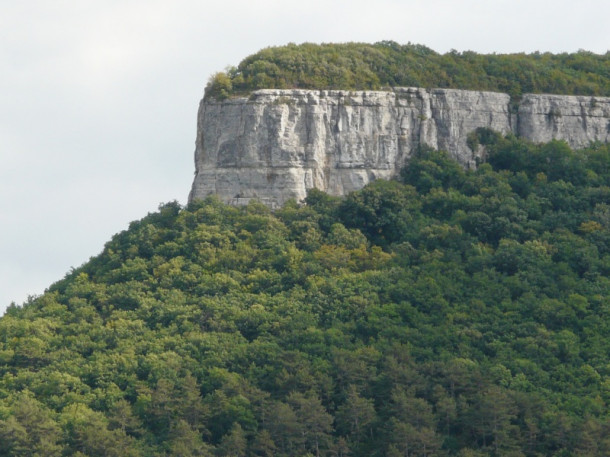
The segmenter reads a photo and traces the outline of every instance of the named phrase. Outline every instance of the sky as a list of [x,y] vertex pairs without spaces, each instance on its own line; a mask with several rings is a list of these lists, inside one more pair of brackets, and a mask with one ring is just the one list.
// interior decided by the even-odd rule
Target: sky
[[163,203],[175,200],[185,205],[194,174],[193,160],[197,109],[209,76],[265,47],[304,42],[374,42],[384,40],[422,44],[440,52],[473,50],[480,53],[547,52],[574,52],[580,49],[604,54],[610,49],[610,3],[606,0],[558,1],[526,0],[348,0],[228,0],[224,1],[192,0],[9,0],[0,2],[0,315],[11,302],[18,304],[44,292],[47,287],[100,252],[110,238]]

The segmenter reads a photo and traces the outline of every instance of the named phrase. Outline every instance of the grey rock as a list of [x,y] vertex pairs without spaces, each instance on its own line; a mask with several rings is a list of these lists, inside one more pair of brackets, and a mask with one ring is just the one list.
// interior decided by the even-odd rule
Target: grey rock
[[572,148],[582,148],[595,141],[606,142],[610,141],[610,98],[602,97],[545,95],[526,94],[523,98],[518,109],[518,128],[516,133],[535,142],[547,142],[553,139],[559,139],[567,141]]
[[445,150],[465,167],[473,167],[484,151],[469,149],[467,135],[479,127],[486,127],[502,133],[512,132],[538,142],[561,138],[574,147],[586,146],[592,141],[608,141],[610,134],[610,98],[543,95],[526,95],[514,113],[508,94],[446,89],[397,88],[392,91],[259,90],[244,98],[236,98],[223,101],[205,100],[201,102],[198,116],[195,158],[196,174],[188,201],[216,194],[226,203],[242,205],[256,198],[271,207],[281,206],[289,199],[303,200],[308,189],[315,187],[332,195],[343,195],[361,188],[375,179],[394,177],[421,144]]

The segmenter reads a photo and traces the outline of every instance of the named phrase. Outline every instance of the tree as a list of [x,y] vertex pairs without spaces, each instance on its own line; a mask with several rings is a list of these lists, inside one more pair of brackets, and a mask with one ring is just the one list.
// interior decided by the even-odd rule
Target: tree
[[245,457],[246,454],[247,442],[244,432],[239,423],[234,423],[229,433],[223,436],[216,450],[216,455],[219,457]]
[[184,457],[213,457],[214,453],[212,447],[203,442],[201,435],[195,430],[184,420],[178,420],[172,427],[169,436],[169,440],[167,444],[169,455]]
[[273,439],[282,455],[296,455],[302,451],[304,443],[304,430],[303,426],[299,421],[293,408],[287,404],[282,402],[273,402],[270,406],[268,417],[268,429]]
[[211,76],[206,87],[205,94],[206,97],[213,97],[222,100],[228,98],[231,93],[233,84],[230,77],[227,73],[223,72],[217,72]]
[[326,410],[321,403],[320,399],[311,393],[306,396],[300,393],[294,392],[288,398],[288,402],[294,406],[297,420],[302,428],[306,449],[315,453],[316,457],[320,456],[321,449],[327,447],[330,441],[330,435],[332,431],[333,418]]
[[112,428],[117,428],[123,433],[134,436],[139,436],[143,431],[143,425],[139,418],[134,414],[131,405],[125,399],[120,399],[110,408],[109,415],[109,423]]
[[388,438],[389,446],[388,455],[402,455],[406,457],[435,456],[440,452],[441,441],[436,432],[436,421],[430,404],[423,399],[412,397],[402,390],[395,390],[392,394],[392,416],[389,423]]
[[496,386],[490,386],[475,397],[475,401],[470,412],[470,422],[473,426],[480,445],[484,447],[490,447],[497,456],[518,449],[519,436],[519,432],[518,428],[515,424],[517,409],[515,403],[506,390]]
[[404,239],[405,234],[412,230],[413,218],[409,211],[418,209],[420,204],[415,197],[415,189],[409,186],[404,186],[395,181],[376,180],[360,192],[349,194],[339,207],[339,215],[345,226],[349,227],[358,228],[375,244],[382,246]]
[[126,435],[119,429],[111,430],[108,426],[108,421],[102,413],[94,411],[85,405],[81,404],[71,404],[62,411],[61,418],[65,428],[68,432],[68,444],[72,453],[79,451],[91,457],[122,457],[126,456],[135,457],[141,454],[135,445],[134,440]]
[[268,430],[264,429],[260,430],[255,434],[254,439],[250,448],[253,455],[259,457],[272,457],[276,454],[277,448]]
[[345,403],[338,408],[336,416],[338,427],[342,431],[352,437],[352,442],[359,442],[364,435],[369,435],[372,439],[372,425],[377,418],[374,406],[374,402],[372,399],[364,398],[360,396],[357,389],[354,385],[350,385],[347,392],[347,397]]
[[12,413],[7,419],[0,421],[0,455],[13,456],[32,456],[41,457],[46,456],[53,457],[62,455],[61,432],[59,425],[51,418],[50,412],[27,392],[24,392],[15,399],[11,407]]

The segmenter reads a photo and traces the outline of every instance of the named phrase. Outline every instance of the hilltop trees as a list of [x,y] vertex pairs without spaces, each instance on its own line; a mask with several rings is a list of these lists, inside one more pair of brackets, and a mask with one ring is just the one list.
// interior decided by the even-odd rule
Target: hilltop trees
[[516,101],[525,93],[544,93],[610,96],[610,53],[599,55],[584,51],[570,54],[498,54],[482,55],[471,51],[440,54],[422,45],[412,44],[401,45],[391,41],[384,41],[373,44],[357,43],[331,44],[289,44],[285,46],[266,48],[242,60],[237,67],[229,67],[226,72],[216,73],[210,80],[206,89],[206,97],[224,98],[230,95],[246,94],[256,89],[279,88],[361,90],[376,90],[392,87],[450,88],[506,92]]

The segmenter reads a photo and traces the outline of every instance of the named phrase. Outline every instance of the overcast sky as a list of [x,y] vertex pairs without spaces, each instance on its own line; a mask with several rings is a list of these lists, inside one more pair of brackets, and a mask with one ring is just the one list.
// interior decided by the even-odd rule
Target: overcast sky
[[185,204],[194,172],[193,158],[197,107],[209,75],[267,46],[307,42],[373,42],[383,40],[424,44],[439,52],[472,50],[483,53],[532,52],[571,52],[583,49],[604,54],[610,47],[610,4],[607,0],[555,1],[527,0],[340,0],[247,0],[206,1],[184,0],[11,0],[0,1],[0,313],[11,301],[20,304],[30,295],[36,295],[99,252],[112,235],[128,227],[129,222],[156,210],[160,203],[175,200]]

